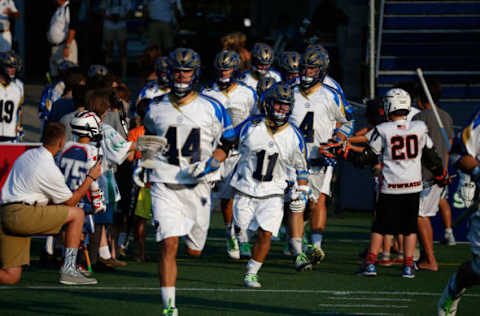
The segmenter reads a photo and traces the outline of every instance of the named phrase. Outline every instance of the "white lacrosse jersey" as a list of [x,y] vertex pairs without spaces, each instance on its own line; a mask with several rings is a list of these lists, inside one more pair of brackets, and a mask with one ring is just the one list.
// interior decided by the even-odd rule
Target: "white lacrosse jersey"
[[[85,144],[72,141],[68,141],[57,159],[57,164],[65,177],[65,181],[70,190],[73,192],[78,189],[85,179],[90,169],[97,163],[98,159],[99,149],[90,144]],[[87,194],[83,196],[78,206],[86,211],[90,211],[93,208]]]
[[415,115],[421,112],[422,111],[417,108],[412,106],[406,118],[407,120],[411,121]]
[[216,83],[210,88],[204,89],[200,92],[214,98],[220,102],[225,108],[229,114],[234,127],[238,125],[247,119],[256,103],[257,98],[255,90],[242,82],[237,82],[232,84],[232,86],[229,91],[224,90],[220,90]]
[[379,124],[372,135],[369,144],[375,154],[380,155],[383,163],[382,174],[383,179],[381,185],[380,192],[390,194],[402,194],[419,192],[423,190],[422,183],[422,164],[421,160],[424,147],[433,148],[433,143],[431,139],[428,135],[428,129],[426,125],[423,121],[417,121],[400,120]]
[[239,150],[241,157],[231,181],[230,185],[239,191],[247,195],[255,197],[263,197],[273,195],[283,195],[286,188],[289,177],[287,173],[287,169],[293,169],[300,173],[307,173],[306,149],[303,137],[300,132],[294,125],[287,123],[274,132],[268,126],[265,117],[261,116],[251,118],[239,127]]
[[[257,87],[257,84],[260,78],[250,70],[248,70],[241,76],[240,80],[250,87],[256,91]],[[276,82],[280,82],[281,80],[281,76],[277,71],[270,69],[269,69],[266,74],[265,76],[268,77],[274,78]]]
[[294,90],[294,97],[295,101],[292,113],[289,120],[296,125],[302,133],[305,139],[307,146],[309,155],[308,159],[315,159],[319,157],[318,149],[321,144],[326,142],[332,138],[336,126],[336,122],[348,123],[343,102],[341,96],[332,89],[324,86],[320,83],[310,89],[308,92],[304,92],[298,85]]
[[[183,102],[179,104],[171,94],[156,98],[151,104],[144,120],[144,124],[147,134],[151,134],[165,137],[169,143],[166,151],[156,154],[154,158],[157,167],[152,170],[150,181],[155,182],[179,184],[193,184],[199,181],[188,173],[189,166],[197,162],[210,158],[217,147],[219,141],[222,137],[229,140],[234,141],[236,137],[229,114],[219,101],[203,94],[193,93]],[[205,180],[218,180],[219,175],[218,171],[205,176]]]
[[16,137],[16,129],[19,111],[21,106],[23,102],[23,90],[15,82],[11,81],[7,86],[0,85],[0,137]]
[[136,106],[143,99],[147,98],[152,100],[156,97],[166,94],[169,92],[169,88],[165,90],[160,88],[157,82],[152,81],[152,82],[147,83],[142,89],[139,94],[136,101]]
[[480,161],[480,111],[477,112],[469,125],[463,129],[461,136],[461,141],[466,153],[470,155],[476,159],[476,160]]

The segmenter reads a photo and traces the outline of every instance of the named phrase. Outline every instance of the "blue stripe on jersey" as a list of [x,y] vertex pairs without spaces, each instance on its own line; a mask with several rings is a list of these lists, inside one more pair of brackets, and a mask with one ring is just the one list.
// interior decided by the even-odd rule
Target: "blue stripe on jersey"
[[208,96],[204,94],[200,94],[200,96],[204,97],[213,107],[215,111],[215,114],[218,120],[223,124],[223,128],[224,130],[222,134],[222,137],[226,139],[235,139],[237,134],[236,134],[234,129],[233,128],[232,122],[230,117],[224,106],[216,99],[212,97]]
[[473,120],[472,121],[472,129],[475,129],[479,124],[480,126],[480,109],[478,109],[474,116]]
[[254,105],[258,104],[257,103],[257,93],[254,89],[243,82],[241,81],[236,81],[237,84],[238,82],[238,84],[247,88],[253,93],[254,99]]
[[293,127],[299,141],[299,147],[302,152],[305,152],[305,156],[308,157],[308,150],[306,145],[305,147],[305,142],[304,137],[302,133],[296,125],[290,122],[289,122],[292,127]]
[[235,129],[236,134],[239,135],[240,138],[243,137],[248,129],[252,124],[251,122],[255,120],[260,120],[266,117],[264,116],[266,115],[256,115],[248,117],[246,120],[245,120],[236,126]]

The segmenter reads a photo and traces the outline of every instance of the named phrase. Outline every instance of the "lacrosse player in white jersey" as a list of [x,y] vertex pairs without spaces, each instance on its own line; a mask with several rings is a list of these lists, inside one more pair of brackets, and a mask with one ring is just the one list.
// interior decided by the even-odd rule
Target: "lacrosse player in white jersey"
[[270,77],[274,78],[276,82],[281,82],[281,77],[279,73],[271,68],[274,60],[274,54],[272,48],[268,45],[264,43],[256,43],[252,49],[251,54],[252,58],[250,70],[248,70],[242,75],[241,80],[247,85],[255,89],[260,78],[265,77]]
[[[225,107],[231,118],[234,128],[242,122],[249,117],[256,103],[256,91],[242,82],[237,81],[237,73],[240,62],[240,56],[234,51],[224,50],[217,54],[214,62],[214,66],[216,70],[216,80],[210,88],[203,89],[201,93],[212,97],[219,101]],[[216,183],[216,189],[217,195],[221,200],[221,205],[226,227],[227,245],[227,253],[230,258],[235,259],[239,259],[241,255],[247,257],[251,256],[250,243],[245,243],[239,246],[232,221],[233,221],[232,204],[233,206],[233,190],[230,185],[230,179],[240,156],[238,151],[232,150],[220,169],[222,180]],[[246,232],[241,233],[246,235]]]
[[303,137],[298,129],[288,121],[293,105],[293,92],[287,84],[277,84],[268,91],[265,99],[266,115],[251,118],[243,123],[239,129],[239,150],[241,156],[231,182],[236,191],[233,205],[235,225],[244,230],[258,231],[258,237],[254,248],[252,257],[247,264],[247,272],[244,278],[244,284],[248,287],[258,288],[262,285],[258,282],[257,274],[269,251],[270,247],[271,237],[277,235],[283,218],[284,195],[287,184],[288,177],[286,169],[291,168],[297,171],[296,188],[292,195],[292,201],[289,207],[294,211],[303,211],[308,200],[308,173],[306,159],[306,149]]
[[[468,288],[480,284],[480,209],[477,208],[470,218],[470,225],[467,237],[471,244],[472,259],[463,263],[449,280],[438,303],[438,316],[452,316],[456,315],[460,298]],[[475,184],[477,191],[480,185],[480,112],[479,110],[469,125],[462,131],[461,136],[456,140],[452,149],[451,159],[455,166],[463,172],[467,173]]]
[[[154,156],[154,166],[150,174],[152,204],[154,221],[156,232],[156,240],[160,246],[159,274],[164,315],[178,315],[175,305],[175,284],[177,276],[176,256],[180,237],[184,236],[188,255],[199,257],[205,244],[210,221],[211,203],[211,182],[219,179],[217,170],[225,159],[230,149],[237,140],[227,111],[218,101],[208,96],[197,93],[193,88],[199,77],[200,65],[200,57],[194,50],[186,48],[177,48],[170,53],[168,58],[171,92],[152,101],[144,121],[146,133],[163,137],[168,143],[168,149]],[[143,164],[133,174],[139,175]]]
[[16,59],[14,54],[10,52],[5,53],[0,53],[0,142],[15,142],[21,126],[21,107],[23,103],[23,85],[21,86],[14,81],[16,68]]
[[[301,67],[301,84],[294,89],[295,102],[290,120],[302,131],[308,148],[310,167],[310,185],[313,191],[310,208],[312,212],[311,219],[312,247],[313,245],[311,263],[317,263],[324,259],[325,255],[321,245],[326,221],[326,199],[330,194],[330,185],[335,164],[335,159],[323,159],[319,152],[321,144],[326,143],[334,136],[338,142],[350,136],[353,130],[353,122],[349,114],[345,109],[341,96],[333,89],[324,85],[322,81],[324,75],[322,71],[325,61],[324,57],[319,50],[310,49],[302,56]],[[296,256],[304,257],[302,253],[302,241],[304,222],[303,213],[292,213],[290,219],[290,246]],[[341,124],[341,128],[336,132],[337,123]]]
[[150,81],[143,87],[138,96],[136,102],[136,106],[143,99],[153,99],[169,92],[170,88],[168,75],[168,71],[167,56],[159,56],[155,62],[155,73],[157,77],[157,80]]
[[387,92],[384,105],[386,114],[389,121],[378,125],[375,129],[369,141],[369,146],[360,152],[352,151],[348,145],[337,152],[337,156],[353,162],[358,167],[376,164],[380,155],[383,162],[381,187],[377,202],[375,220],[373,224],[369,251],[359,274],[366,276],[376,276],[375,260],[381,248],[384,234],[404,234],[405,257],[402,277],[409,278],[414,278],[413,255],[416,243],[417,221],[419,210],[420,193],[422,189],[422,163],[431,171],[437,184],[444,187],[447,183],[449,178],[440,158],[433,148],[433,143],[429,136],[426,124],[422,121],[407,121],[406,117],[411,107],[411,99],[407,92],[401,89],[395,88]]
[[276,80],[270,77],[263,77],[258,81],[256,89],[257,101],[257,102],[256,106],[252,109],[252,111],[251,115],[256,115],[265,114],[264,105],[264,100],[265,92],[276,84]]

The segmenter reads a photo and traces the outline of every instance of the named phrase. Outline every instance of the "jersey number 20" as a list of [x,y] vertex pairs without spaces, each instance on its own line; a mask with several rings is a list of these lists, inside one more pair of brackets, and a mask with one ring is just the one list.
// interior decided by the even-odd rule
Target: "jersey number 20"
[[405,136],[395,136],[390,139],[391,147],[391,155],[393,160],[413,159],[417,157],[419,151],[418,144],[418,140],[417,135],[409,135]]
[[[192,128],[190,132],[183,145],[181,148],[181,157],[190,157],[190,163],[200,161],[201,157],[200,146],[200,129],[196,128]],[[167,139],[169,147],[167,154],[169,164],[179,165],[179,150],[177,147],[177,127],[170,125],[165,136]]]

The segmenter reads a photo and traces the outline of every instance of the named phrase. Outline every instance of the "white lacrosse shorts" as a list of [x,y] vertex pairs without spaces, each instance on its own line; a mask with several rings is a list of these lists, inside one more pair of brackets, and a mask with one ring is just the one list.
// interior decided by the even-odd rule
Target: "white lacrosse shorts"
[[439,187],[439,186],[435,184],[425,189],[420,193],[419,212],[419,216],[424,217],[431,217],[435,216],[439,209],[439,202],[442,194],[443,188]]
[[326,168],[316,168],[312,169],[309,178],[309,184],[312,189],[313,196],[317,201],[321,193],[331,197],[331,185],[333,174],[333,167],[328,167]]
[[282,222],[284,211],[283,213],[284,195],[275,195],[263,198],[258,198],[246,195],[237,191],[234,198],[233,205],[233,216],[235,225],[246,232],[246,230],[257,231],[259,227],[266,231],[271,232],[273,236],[277,236]]
[[156,241],[159,242],[167,238],[176,236],[180,237],[185,235],[185,242],[188,248],[199,251],[203,250],[206,242],[211,213],[211,187],[210,183],[200,183],[193,187],[180,184],[152,183],[151,190],[151,194],[153,214],[153,218],[156,231]]

